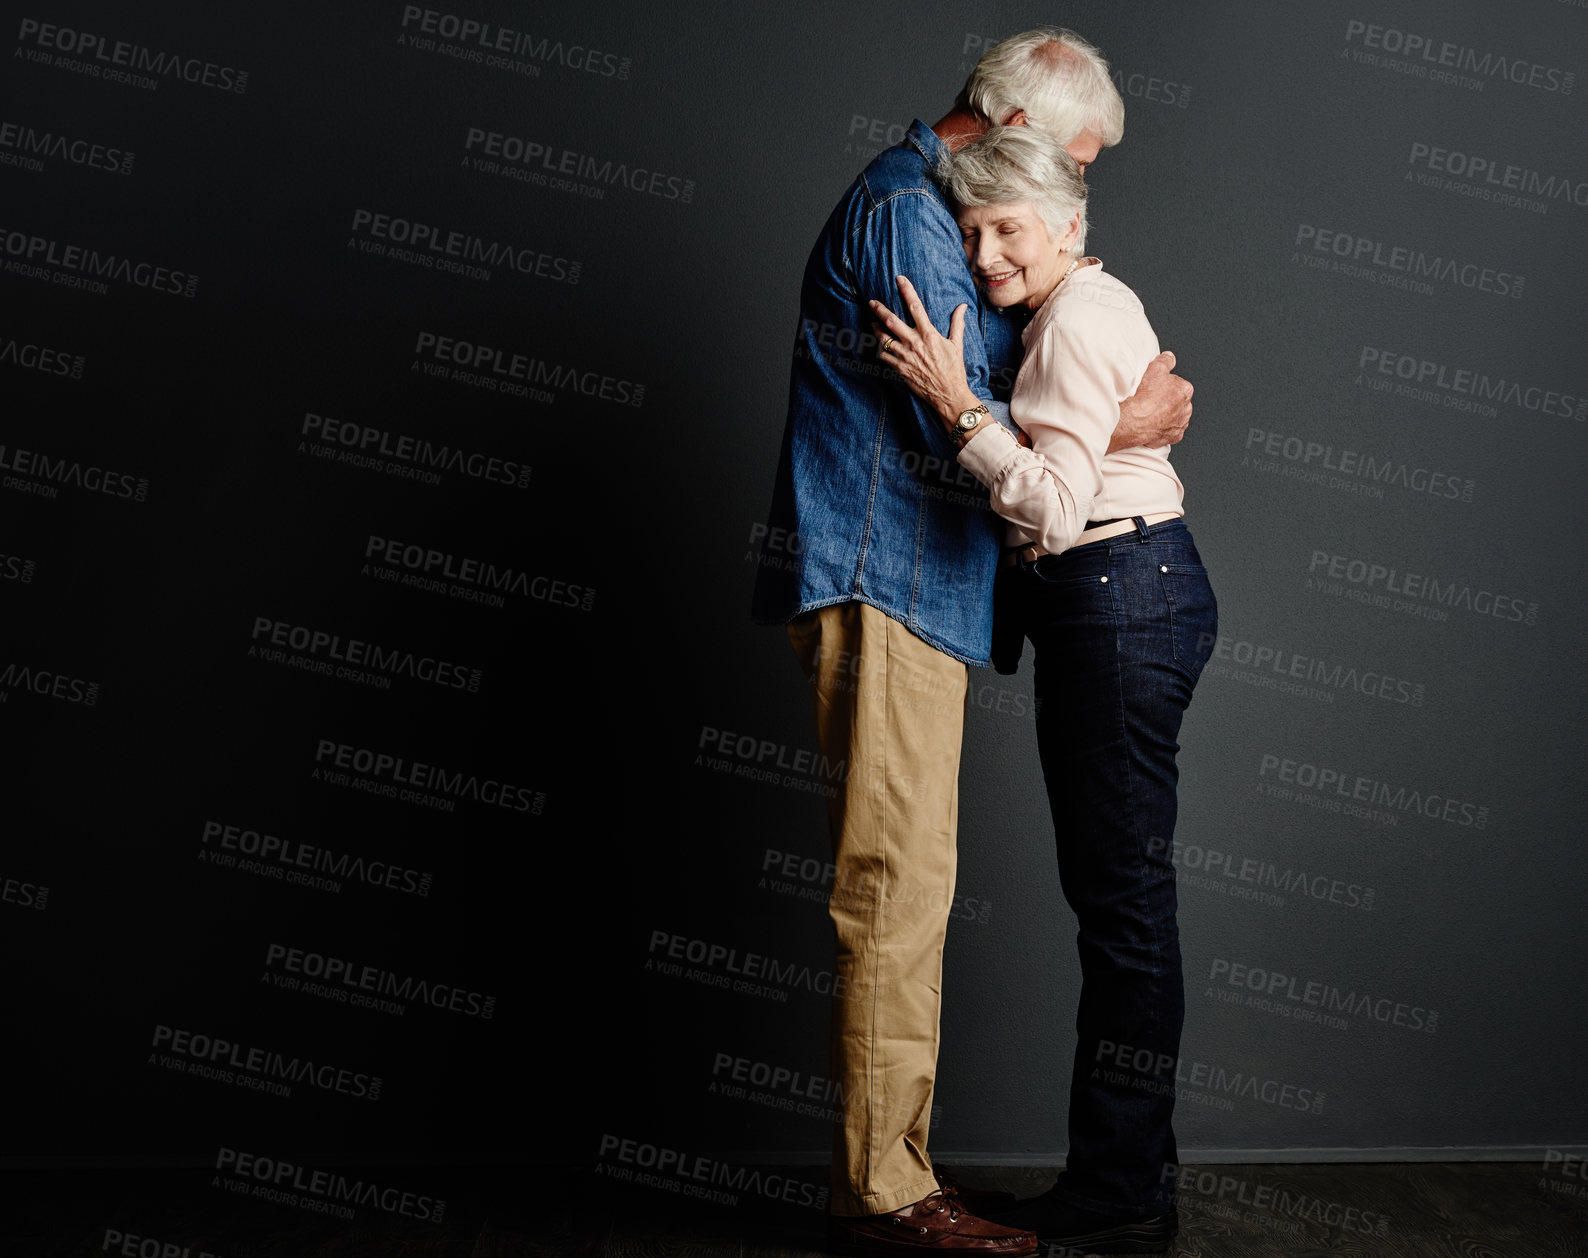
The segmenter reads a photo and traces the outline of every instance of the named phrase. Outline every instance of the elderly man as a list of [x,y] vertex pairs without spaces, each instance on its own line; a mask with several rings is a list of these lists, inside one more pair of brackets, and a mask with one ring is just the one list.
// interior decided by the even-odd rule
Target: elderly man
[[[798,537],[786,563],[763,553],[752,613],[762,623],[783,623],[812,690],[820,752],[848,769],[828,811],[836,871],[830,905],[842,991],[832,1007],[832,1074],[844,1087],[844,1120],[835,1134],[830,1240],[845,1253],[964,1250],[1006,1258],[1035,1251],[1035,1235],[979,1219],[935,1173],[927,1148],[938,1045],[942,955],[956,866],[957,783],[968,665],[988,662],[992,625],[992,587],[1004,530],[978,481],[956,463],[957,449],[985,423],[1008,422],[1007,399],[1018,366],[1020,322],[981,302],[962,252],[959,230],[931,175],[939,158],[999,123],[1040,127],[1059,138],[1083,169],[1123,133],[1123,104],[1096,49],[1070,32],[1050,28],[1017,34],[980,60],[951,111],[931,128],[917,119],[902,143],[878,155],[841,198],[811,252],[804,274],[787,419],[774,490],[769,535]],[[983,405],[962,414],[955,437],[862,347],[874,346],[868,298],[897,302],[896,276],[909,275],[933,324],[945,328],[955,307],[966,303],[964,351],[968,380]],[[1171,374],[1173,355],[1163,354],[1122,410],[1112,449],[1176,443],[1190,418],[1190,385]],[[1067,1201],[1046,1200],[1038,1222],[1045,1240],[1062,1243],[1070,1232],[1107,1245],[1112,1220],[1085,1211],[1117,1209],[1125,1246],[1141,1240],[1143,1209],[1172,1237],[1172,1205],[1161,1201],[1101,1202],[1085,1194],[1084,1186]]]

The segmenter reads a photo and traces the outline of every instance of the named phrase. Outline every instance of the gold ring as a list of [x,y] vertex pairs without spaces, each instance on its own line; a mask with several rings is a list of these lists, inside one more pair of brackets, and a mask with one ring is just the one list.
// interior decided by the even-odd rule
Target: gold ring
[[890,346],[896,339],[891,334],[885,336],[879,351],[883,353],[888,352]]

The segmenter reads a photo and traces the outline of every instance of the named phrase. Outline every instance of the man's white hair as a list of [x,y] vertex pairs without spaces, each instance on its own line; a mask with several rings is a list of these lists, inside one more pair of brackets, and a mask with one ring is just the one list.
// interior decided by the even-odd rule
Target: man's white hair
[[1079,235],[1073,247],[1076,257],[1081,256],[1086,236],[1086,185],[1080,168],[1055,135],[1022,125],[995,127],[943,159],[935,172],[950,202],[962,208],[1032,202],[1055,243],[1060,239],[1071,218],[1079,212]]
[[998,43],[981,57],[961,92],[959,101],[995,126],[1006,124],[1017,111],[1025,111],[1029,124],[1057,137],[1062,145],[1071,143],[1086,131],[1097,135],[1105,147],[1117,144],[1124,134],[1124,103],[1110,75],[1108,64],[1097,48],[1073,32],[1060,27],[1042,27],[1017,34]]

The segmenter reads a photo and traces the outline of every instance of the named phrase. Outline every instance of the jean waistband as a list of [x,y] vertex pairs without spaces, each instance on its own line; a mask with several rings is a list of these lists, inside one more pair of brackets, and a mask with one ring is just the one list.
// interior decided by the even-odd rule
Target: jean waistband
[[1096,547],[1114,547],[1136,545],[1189,531],[1182,516],[1149,524],[1145,523],[1141,516],[1131,518],[1136,527],[1132,530],[1078,545],[1063,553],[1070,554]]
[[[1068,556],[1091,551],[1098,547],[1114,547],[1136,545],[1189,532],[1182,516],[1147,524],[1141,515],[1128,518],[1136,527],[1113,535],[1073,546],[1061,554]],[[1002,563],[1007,566],[1027,566],[1038,559],[1048,557],[1049,553],[1034,544],[1003,548]]]

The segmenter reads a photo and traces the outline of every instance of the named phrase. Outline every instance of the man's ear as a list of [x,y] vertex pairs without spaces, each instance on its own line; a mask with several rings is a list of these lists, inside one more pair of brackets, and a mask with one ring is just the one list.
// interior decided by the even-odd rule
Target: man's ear
[[1014,126],[1024,126],[1028,125],[1028,115],[1023,109],[1019,109],[1010,115],[1003,125]]

